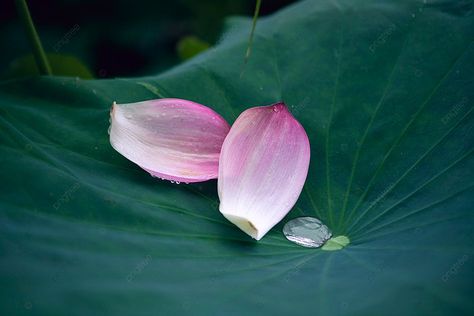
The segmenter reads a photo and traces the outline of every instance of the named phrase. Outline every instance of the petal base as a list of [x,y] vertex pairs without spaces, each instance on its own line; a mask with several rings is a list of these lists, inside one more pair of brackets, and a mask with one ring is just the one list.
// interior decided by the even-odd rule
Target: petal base
[[234,215],[228,214],[223,213],[224,217],[227,219],[239,228],[244,232],[254,239],[259,240],[260,240],[262,236],[259,236],[259,232],[257,228],[255,226],[249,219],[242,217]]

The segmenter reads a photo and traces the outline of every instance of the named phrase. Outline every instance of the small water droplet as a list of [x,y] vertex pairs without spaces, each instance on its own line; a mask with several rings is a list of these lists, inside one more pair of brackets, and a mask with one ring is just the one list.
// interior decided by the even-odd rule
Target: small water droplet
[[415,18],[417,16],[413,13],[411,14],[412,18]]
[[169,181],[173,184],[175,184],[175,181],[171,180]]
[[300,217],[289,221],[286,223],[283,229],[283,233],[287,239],[295,243],[304,247],[312,248],[316,248],[322,246],[330,237],[331,239],[332,234],[328,227],[322,223],[319,219],[312,217]]
[[111,129],[111,126],[109,126],[108,129],[108,131],[107,131],[110,136]]
[[189,184],[189,182],[185,182],[185,184]]
[[180,182],[179,181],[175,181],[175,184],[180,184]]

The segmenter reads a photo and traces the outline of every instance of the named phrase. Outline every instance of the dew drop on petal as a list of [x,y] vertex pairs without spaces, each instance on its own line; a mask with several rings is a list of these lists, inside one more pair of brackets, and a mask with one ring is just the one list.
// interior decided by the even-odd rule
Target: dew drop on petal
[[286,238],[291,241],[295,243],[304,247],[313,248],[321,247],[329,238],[331,238],[332,234],[328,227],[322,223],[319,219],[312,217],[300,217],[294,219],[287,222],[283,228],[283,232]]

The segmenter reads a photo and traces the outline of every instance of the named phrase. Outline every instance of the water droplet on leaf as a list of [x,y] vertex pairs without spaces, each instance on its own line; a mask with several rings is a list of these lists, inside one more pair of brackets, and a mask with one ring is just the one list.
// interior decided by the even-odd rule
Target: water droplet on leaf
[[319,219],[312,217],[300,217],[289,221],[284,225],[283,232],[287,239],[295,243],[304,247],[315,248],[322,246],[329,238],[331,238],[332,234],[328,227],[322,223]]

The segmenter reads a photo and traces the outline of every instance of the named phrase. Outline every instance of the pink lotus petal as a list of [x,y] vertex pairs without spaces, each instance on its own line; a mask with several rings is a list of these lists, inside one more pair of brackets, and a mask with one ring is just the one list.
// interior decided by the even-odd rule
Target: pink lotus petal
[[187,100],[175,99],[160,99],[128,104],[114,104],[111,111],[110,143],[121,154],[147,171],[152,175],[169,180],[183,182],[198,182],[216,178],[218,174],[218,161],[222,144],[230,128],[227,122],[218,114],[208,107]]
[[220,212],[229,220],[253,238],[259,240],[288,213],[296,202],[301,192],[307,175],[310,158],[310,147],[308,138],[304,129],[301,125],[291,114],[284,103],[278,103],[273,105],[248,109],[237,118],[225,140],[221,152],[219,166],[218,189],[220,201]]

